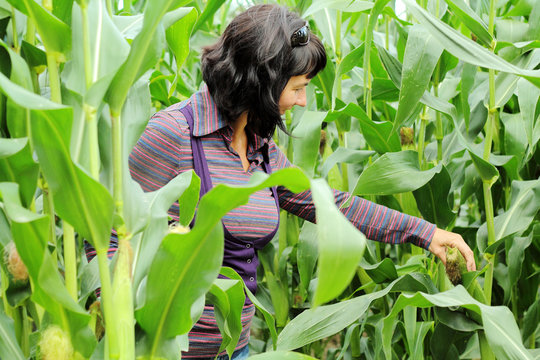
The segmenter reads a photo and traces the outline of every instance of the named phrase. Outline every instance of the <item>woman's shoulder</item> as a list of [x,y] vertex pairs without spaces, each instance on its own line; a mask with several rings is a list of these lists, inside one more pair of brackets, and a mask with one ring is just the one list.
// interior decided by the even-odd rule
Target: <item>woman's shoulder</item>
[[155,113],[151,118],[147,126],[159,131],[173,132],[177,132],[183,134],[189,133],[189,128],[186,117],[181,110],[186,107],[191,105],[191,99],[188,99],[181,102],[172,105]]
[[268,154],[271,166],[276,169],[280,169],[285,168],[291,166],[291,165],[284,152],[275,142],[271,137],[268,142]]

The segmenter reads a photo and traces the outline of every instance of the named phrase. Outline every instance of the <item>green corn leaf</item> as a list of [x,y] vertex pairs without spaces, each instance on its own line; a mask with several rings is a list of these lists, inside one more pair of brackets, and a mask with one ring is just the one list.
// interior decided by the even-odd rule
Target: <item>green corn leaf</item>
[[316,308],[307,310],[303,312],[286,325],[278,337],[277,350],[292,350],[326,337],[331,336],[348,326],[358,319],[369,307],[372,301],[387,294],[390,291],[385,289],[374,293],[365,295],[349,300],[330,305],[320,306]]
[[371,265],[363,262],[361,264],[362,267],[373,281],[378,284],[385,282],[389,282],[394,280],[398,278],[398,274],[394,262],[390,258],[386,258],[380,262],[376,264]]
[[[149,270],[146,290],[145,305],[135,312],[137,321],[150,337],[152,345],[148,356],[160,356],[160,344],[166,340],[188,332],[201,312],[204,304],[204,295],[210,288],[219,271],[221,265],[223,253],[223,232],[221,224],[204,228],[194,229],[186,234],[169,233],[162,241]],[[197,310],[192,313],[191,306],[198,305]],[[196,282],[191,280],[197,278]]]
[[475,154],[472,150],[467,150],[482,180],[486,182],[491,186],[496,182],[499,177],[499,173],[495,166],[493,166],[490,162],[485,160],[479,156]]
[[396,132],[392,132],[392,123],[388,122],[378,122],[372,121],[361,107],[353,103],[349,103],[346,107],[337,111],[329,112],[325,121],[331,121],[343,114],[355,117],[359,122],[362,132],[368,143],[374,150],[381,154],[388,152],[396,152],[401,150],[400,140]]
[[5,94],[16,103],[31,110],[31,128],[32,140],[43,172],[53,194],[55,209],[60,216],[74,226],[78,232],[98,249],[108,249],[110,230],[112,225],[113,203],[111,195],[101,184],[89,176],[72,161],[69,151],[69,146],[71,135],[72,110],[62,105],[56,104],[42,97],[27,91],[11,82],[0,73],[0,87]]
[[[277,333],[275,325],[275,319],[270,313],[262,304],[257,298],[256,296],[252,294],[248,287],[244,283],[244,289],[248,297],[255,306],[258,311],[262,313],[269,330],[273,345],[275,351],[277,340]],[[222,267],[220,274],[225,276],[230,279],[235,279],[241,281],[243,281],[240,275],[235,271],[231,268],[226,267]]]
[[374,151],[366,150],[355,150],[347,148],[340,147],[328,157],[324,163],[321,168],[321,177],[326,177],[331,169],[338,163],[353,163],[358,164],[363,162],[376,153]]
[[335,67],[332,61],[328,61],[324,69],[317,74],[311,81],[311,83],[318,87],[322,91],[325,96],[328,103],[332,104],[333,85],[335,80]]
[[45,66],[47,66],[47,56],[45,55],[45,51],[42,50],[33,45],[30,44],[23,40],[21,43],[21,55],[26,61],[26,62],[30,68],[38,68],[36,69],[38,73],[42,71]]
[[[180,197],[183,199],[189,194],[193,194],[194,205],[198,202],[199,196],[199,187],[200,181],[193,171],[189,171],[179,175],[157,191],[147,193],[143,193],[139,185],[132,179],[127,189],[131,189],[131,196],[136,200],[131,207],[138,210],[140,212],[126,216],[126,224],[127,228],[131,233],[136,234],[143,231],[142,235],[132,240],[132,244],[134,252],[133,259],[133,265],[134,273],[133,280],[134,288],[138,288],[141,282],[147,274],[161,241],[168,231],[168,211],[172,204]],[[182,202],[182,210],[184,210],[184,202]],[[182,224],[187,226],[189,223]]]
[[239,280],[216,279],[209,292],[206,296],[214,306],[216,317],[223,339],[219,352],[226,348],[229,356],[232,356],[241,334],[242,330],[241,316],[243,307],[245,300],[245,295],[243,289],[243,281]]
[[405,52],[402,70],[401,84],[398,109],[393,127],[393,131],[397,131],[404,121],[406,121],[414,112],[417,107],[418,102],[426,90],[438,60],[442,53],[442,48],[434,36],[430,33],[422,25],[414,25],[409,31]]
[[4,356],[14,360],[22,360],[27,358],[23,354],[21,349],[16,339],[13,321],[12,319],[8,317],[2,312],[0,312],[0,353]]
[[335,203],[331,190],[325,182],[321,179],[312,181],[313,200],[316,207],[316,215],[319,238],[318,282],[313,301],[314,306],[322,304],[338,296],[350,282],[362,257],[365,248],[366,240],[365,236],[354,227],[338,210],[333,204]]
[[403,313],[405,333],[408,346],[408,353],[412,359],[422,359],[424,352],[424,339],[428,332],[433,326],[433,322],[421,322],[417,321],[417,308],[414,306],[410,306],[403,309]]
[[[152,3],[152,6],[147,6],[144,15],[143,27],[133,41],[131,47],[128,57],[114,77],[106,95],[106,99],[111,108],[111,112],[116,115],[120,114],[129,90],[135,81],[147,70],[154,65],[161,51],[160,43],[164,36],[162,28],[160,28],[160,21],[174,2],[173,0],[157,0]],[[186,14],[181,13],[176,15],[181,16]]]
[[[230,303],[228,297],[227,292],[220,287],[226,285],[226,280],[216,279],[206,296],[206,302],[213,305],[214,307],[216,321],[221,333],[222,340],[219,352],[223,351],[224,348],[231,343],[232,335],[227,322],[230,312]],[[239,281],[231,280],[237,283]]]
[[520,41],[514,42],[502,41],[498,41],[495,48],[495,52],[498,53],[502,49],[509,47],[513,47],[513,48],[522,50],[523,52],[527,52],[527,51],[540,48],[540,40],[531,40],[527,41]]
[[508,279],[510,284],[516,284],[519,280],[521,276],[524,263],[525,252],[527,248],[531,245],[533,237],[532,231],[528,237],[515,237],[506,241],[506,248],[508,268]]
[[23,40],[21,44],[21,56],[25,59],[27,63],[30,68],[37,68],[41,67],[42,68],[46,66],[46,53],[41,49]]
[[[371,53],[373,34],[379,16],[385,7],[391,0],[377,0],[374,5],[370,12],[369,19],[366,31],[366,39],[364,45],[364,52],[363,67],[366,72],[370,72],[371,70],[370,61],[371,63]],[[364,76],[364,88],[368,88],[369,76]],[[364,97],[364,103],[366,100],[364,95]]]
[[373,301],[385,296],[390,292],[403,290],[410,291],[427,291],[425,280],[416,275],[406,275],[397,279],[382,290],[330,305],[326,305],[306,310],[289,322],[279,335],[277,343],[277,349],[283,351],[296,349],[308,344],[326,337],[334,335],[354,322],[366,312]]
[[[332,99],[335,99],[336,99],[337,93],[338,84],[341,80],[343,75],[349,72],[355,67],[360,65],[360,61],[364,53],[364,43],[363,43],[357,47],[349,52],[341,61],[336,69],[336,73],[334,79],[334,83],[332,87]],[[335,100],[334,100],[333,105],[333,109],[335,106]]]
[[448,199],[451,186],[451,179],[449,173],[443,165],[439,172],[435,174],[431,180],[419,189],[412,191],[416,200],[419,209],[422,214],[423,218],[435,224],[440,228],[445,228],[453,221],[456,216],[449,204]]
[[459,358],[460,354],[454,344],[455,340],[455,336],[459,333],[440,322],[436,323],[431,337],[430,346],[430,350],[432,355],[436,358],[444,359],[450,356],[453,358]]
[[393,324],[395,323],[397,314],[407,306],[428,307],[437,306],[442,307],[461,306],[481,315],[488,342],[491,349],[497,358],[514,359],[532,359],[532,357],[523,345],[520,336],[519,330],[511,312],[507,307],[493,307],[485,305],[473,299],[462,286],[458,286],[448,291],[433,295],[421,293],[409,294],[401,294],[390,313],[384,320],[383,332],[384,346],[384,352],[387,359],[391,359],[391,344]]
[[144,14],[134,14],[130,16],[122,15],[124,16],[113,16],[112,20],[115,26],[120,34],[122,38],[127,40],[131,43],[135,37],[139,34],[142,28],[144,19]]
[[[500,73],[497,77],[495,83],[495,107],[500,108],[506,104],[514,93],[518,82],[521,78],[513,74],[507,73]],[[528,69],[534,69],[540,62],[540,51],[533,51],[522,56],[516,61],[513,63],[521,68]],[[536,88],[531,89],[533,95],[540,92],[540,89]],[[488,103],[487,98],[484,103]],[[530,87],[530,83],[526,82]]]
[[[121,115],[123,147],[122,146],[123,162],[123,176],[124,190],[123,194],[124,208],[124,221],[128,224],[136,224],[137,220],[131,220],[131,211],[139,207],[138,199],[131,196],[131,186],[126,183],[134,185],[131,178],[128,163],[128,156],[143,132],[148,122],[148,119],[152,116],[151,97],[146,79],[139,79],[131,88],[129,92]],[[100,143],[112,144],[112,140],[109,133],[102,131],[100,134]],[[106,170],[112,175],[113,169],[107,164]],[[106,151],[110,154],[112,149]]]
[[11,221],[13,237],[18,253],[27,267],[29,275],[32,280],[33,288],[32,300],[42,306],[50,315],[55,323],[61,326],[65,331],[69,331],[74,347],[83,355],[88,357],[97,343],[88,325],[90,317],[82,307],[74,301],[68,292],[58,271],[56,261],[52,256],[47,248],[48,236],[48,217],[31,212],[21,206],[18,194],[18,186],[13,183],[0,183],[0,194],[4,204],[7,216]]
[[276,262],[281,263],[281,259],[287,256],[290,251],[283,251],[281,255],[277,255],[274,246],[267,246],[259,252],[259,259],[264,271],[264,275],[273,307],[277,327],[283,327],[288,322],[290,306],[289,297],[289,286],[287,278],[282,276],[283,273],[280,266],[276,266]]
[[447,0],[446,2],[452,11],[486,46],[490,46],[493,39],[488,30],[487,26],[477,14],[471,9],[469,5],[462,0]]
[[534,146],[536,145],[534,136],[535,114],[536,105],[540,96],[540,90],[524,80],[520,80],[517,84],[517,88],[516,92],[518,96],[518,100],[523,120],[523,127],[525,131],[528,145],[529,145],[528,154],[532,153]]
[[69,151],[69,143],[71,132],[71,120],[72,116],[71,109],[63,109],[52,111],[32,111],[32,138],[41,168],[52,192],[56,210],[59,215],[73,225],[78,232],[100,250],[108,248],[110,230],[112,225],[113,204],[111,195],[104,186],[83,171],[72,161]]
[[399,97],[399,90],[392,81],[388,79],[374,78],[372,84],[372,100],[381,100],[389,102],[394,102],[398,101]]
[[497,40],[508,42],[521,42],[529,40],[527,35],[529,28],[529,24],[513,19],[497,19],[495,22],[495,29],[497,36]]
[[[495,241],[500,240],[510,235],[523,231],[528,228],[536,215],[540,209],[540,180],[530,180],[528,181],[516,181],[512,182],[512,196],[509,209],[503,213],[495,217],[494,221],[495,225]],[[487,240],[487,230],[485,222],[479,229],[477,235],[477,243],[480,250],[485,251]]]
[[[74,40],[71,60],[65,66],[62,75],[67,87],[76,92],[85,96],[85,103],[97,108],[101,105],[104,95],[113,77],[127,57],[129,52],[129,46],[121,31],[113,22],[106,9],[105,3],[100,1],[90,1],[87,5],[87,20],[90,31],[88,37],[89,47],[90,79],[85,80],[85,62],[83,46],[85,40],[83,35],[81,10],[78,4],[74,4],[72,34]],[[87,80],[90,86],[87,90]]]
[[536,2],[535,3],[532,9],[529,14],[529,28],[528,35],[529,39],[534,40],[540,39],[540,3]]
[[[21,86],[29,91],[33,91],[33,86],[30,73],[27,65],[23,58],[14,51],[2,41],[0,39],[0,52],[6,51],[7,53],[5,60],[10,64],[5,66],[10,69],[10,73],[5,75],[14,83]],[[7,127],[12,138],[28,137],[28,132],[29,114],[28,110],[18,105],[9,98],[6,102],[6,115]]]
[[411,12],[441,44],[447,51],[461,60],[479,66],[511,73],[524,77],[538,87],[540,87],[540,70],[528,70],[522,69],[510,63],[469,39],[464,36],[449,26],[425,11],[415,3],[410,0],[403,0]]
[[[458,116],[456,108],[453,104],[436,97],[427,91],[425,91],[419,101],[425,105],[444,114],[456,124],[458,123]],[[379,54],[390,78],[397,88],[401,88],[402,66],[398,59],[394,58],[389,52],[378,45]],[[395,132],[397,139],[397,133]]]
[[530,14],[535,3],[535,1],[533,0],[518,0],[514,5],[514,7],[505,15],[510,16],[526,16]]
[[352,12],[350,13],[364,12],[371,9],[373,7],[373,3],[366,1],[335,0],[317,0],[312,2],[311,6],[302,14],[303,18],[325,9],[331,9],[338,10],[344,12]]
[[464,64],[461,76],[462,76],[460,97],[463,108],[463,113],[466,126],[466,130],[469,128],[470,116],[470,107],[468,99],[470,92],[473,87],[477,69],[476,70],[476,66],[469,64]]
[[433,178],[436,173],[440,172],[440,166],[424,171],[419,170],[418,157],[417,152],[411,151],[403,151],[395,153],[386,153],[379,158],[362,172],[353,190],[353,194],[364,195],[387,195],[406,192],[418,189],[423,186]]
[[[521,167],[528,148],[528,141],[523,140],[528,138],[527,133],[526,127],[528,124],[524,126],[524,122],[523,116],[526,116],[525,109],[522,109],[521,113],[513,114],[501,113],[501,121],[504,125],[504,138],[505,152],[509,155],[513,155],[517,160]],[[536,91],[536,87],[524,80],[523,81]]]
[[[536,331],[537,327],[540,322],[540,304],[538,301],[534,301],[524,314],[522,331],[524,342]],[[537,357],[534,358],[537,359]]]
[[477,323],[467,316],[463,310],[453,310],[443,307],[435,307],[435,313],[438,320],[443,324],[455,330],[465,332],[470,332],[482,329],[482,326]]
[[13,182],[18,183],[20,187],[22,203],[25,207],[29,207],[33,199],[37,185],[37,180],[39,171],[39,167],[33,159],[28,138],[10,139],[0,138],[0,182]]
[[272,352],[267,352],[248,357],[249,360],[306,360],[313,360],[317,359],[308,355],[296,352],[274,351],[270,351]]
[[297,259],[298,271],[300,278],[300,283],[304,292],[307,294],[310,282],[313,276],[316,263],[318,257],[317,234],[317,225],[309,222],[304,222],[299,235],[297,250]]
[[206,5],[203,11],[197,20],[193,28],[193,33],[194,33],[201,29],[202,25],[206,23],[209,19],[213,17],[214,15],[223,4],[226,0],[209,0],[206,4]]
[[178,201],[182,206],[179,217],[179,223],[185,226],[188,226],[194,216],[199,199],[200,187],[201,182],[199,176],[192,176],[192,178],[189,187],[189,191],[184,191]]
[[74,0],[57,0],[52,3],[52,13],[66,24],[71,25],[72,8],[75,2]]
[[8,0],[13,6],[26,15],[32,18],[35,22],[36,28],[47,51],[59,54],[63,54],[64,60],[68,57],[71,49],[71,32],[69,26],[52,14],[47,11],[40,5],[36,2],[31,0]]
[[176,60],[177,70],[181,69],[182,65],[187,57],[189,50],[189,40],[198,16],[196,9],[192,8],[181,8],[176,10],[177,11],[181,10],[187,13],[183,16],[166,30],[166,38],[168,45],[174,53]]
[[309,176],[313,176],[316,162],[318,157],[319,151],[321,132],[321,125],[327,114],[324,112],[304,111],[299,121],[299,123],[292,133],[293,139],[293,155],[294,163],[304,170]]

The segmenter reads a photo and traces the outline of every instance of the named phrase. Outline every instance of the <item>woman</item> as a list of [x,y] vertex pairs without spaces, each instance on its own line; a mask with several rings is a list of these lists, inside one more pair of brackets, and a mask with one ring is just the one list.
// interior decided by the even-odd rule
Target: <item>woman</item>
[[[311,79],[326,66],[326,54],[321,41],[311,33],[305,21],[285,8],[273,5],[259,5],[249,9],[235,18],[215,44],[204,49],[202,56],[202,75],[206,85],[189,99],[157,113],[153,116],[130,156],[129,163],[132,176],[146,192],[159,189],[180,173],[194,169],[202,179],[203,193],[216,184],[245,184],[255,171],[272,172],[292,165],[271,139],[276,126],[285,131],[281,115],[295,105],[306,106],[306,87]],[[250,197],[249,203],[231,211],[222,220],[225,232],[224,265],[234,268],[242,277],[252,292],[256,290],[257,250],[267,244],[275,234],[279,224],[279,208],[284,209],[309,221],[315,221],[315,209],[309,191],[295,194],[283,187],[260,190]],[[460,236],[437,228],[426,221],[394,211],[354,196],[348,206],[340,209],[348,219],[370,239],[390,243],[410,242],[429,250],[445,262],[445,246],[457,247],[466,258],[469,270],[475,270],[473,253]],[[214,358],[222,341],[211,307],[206,307],[202,317],[190,332],[190,347],[188,352],[182,354],[182,358]],[[254,306],[247,301],[242,315],[243,331],[233,359],[246,358],[250,324],[254,313]],[[338,207],[350,199],[351,194],[334,190],[335,201]],[[178,203],[169,210],[171,218],[178,219]]]

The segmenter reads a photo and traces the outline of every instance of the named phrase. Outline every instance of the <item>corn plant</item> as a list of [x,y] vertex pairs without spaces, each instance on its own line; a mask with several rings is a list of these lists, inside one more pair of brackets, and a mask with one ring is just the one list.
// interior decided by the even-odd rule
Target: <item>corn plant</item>
[[[222,349],[233,353],[241,329],[240,315],[246,292],[258,309],[249,346],[254,359],[325,359],[462,358],[534,359],[539,356],[539,308],[540,110],[540,3],[526,0],[474,0],[278,1],[300,13],[325,44],[329,59],[327,67],[310,83],[306,108],[286,112],[284,120],[292,137],[279,132],[273,138],[297,167],[254,178],[247,187],[217,186],[199,200],[200,179],[192,172],[181,174],[157,192],[144,193],[130,177],[126,159],[153,112],[189,97],[201,84],[199,56],[202,47],[215,41],[231,19],[251,2],[202,1],[0,0],[0,243],[4,254],[1,259],[0,357],[8,359],[158,359],[178,359],[187,347],[187,335],[207,301],[215,305],[223,338]],[[429,221],[438,226],[461,234],[475,252],[479,271],[463,274],[461,286],[451,284],[441,263],[419,248],[371,243],[346,221],[334,204],[329,187],[344,190]],[[260,254],[260,285],[255,297],[233,270],[221,267],[224,246],[220,218],[259,189],[280,184],[296,191],[311,189],[317,210],[316,225],[282,212],[279,234]],[[167,211],[176,200],[182,205],[180,224],[187,227],[197,212],[195,227],[181,231],[169,229]],[[109,241],[112,228],[118,233],[118,251],[109,259]],[[83,247],[85,240],[96,249],[96,258],[88,263]],[[397,13],[399,4],[405,5],[405,14]]]

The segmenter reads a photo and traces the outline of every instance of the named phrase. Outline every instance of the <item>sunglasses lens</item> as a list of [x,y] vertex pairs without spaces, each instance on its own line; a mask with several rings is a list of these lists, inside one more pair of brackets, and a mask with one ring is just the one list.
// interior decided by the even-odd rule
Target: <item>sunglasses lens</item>
[[294,32],[291,37],[291,43],[292,47],[306,45],[309,41],[309,30],[306,24],[304,26]]

